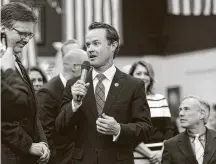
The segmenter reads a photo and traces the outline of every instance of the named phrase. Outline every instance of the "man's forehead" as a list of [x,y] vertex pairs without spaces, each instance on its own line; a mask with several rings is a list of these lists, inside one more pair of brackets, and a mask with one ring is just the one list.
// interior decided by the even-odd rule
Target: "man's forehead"
[[198,103],[196,99],[192,98],[186,98],[186,99],[182,101],[180,107],[192,107],[196,105],[198,104],[196,103]]
[[97,29],[93,29],[89,31],[88,32],[86,36],[86,40],[90,41],[103,39],[105,37],[106,31],[105,29],[101,28]]
[[17,21],[13,24],[13,28],[18,28],[24,30],[26,31],[24,32],[32,32],[34,28],[34,25],[36,25],[32,22],[18,21]]

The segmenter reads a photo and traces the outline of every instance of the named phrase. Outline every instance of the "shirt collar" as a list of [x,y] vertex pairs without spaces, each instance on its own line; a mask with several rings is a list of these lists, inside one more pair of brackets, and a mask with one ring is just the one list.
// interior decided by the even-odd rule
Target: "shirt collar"
[[[115,68],[114,63],[111,67],[104,72],[103,73],[106,78],[107,79],[111,81],[112,80],[114,76],[116,71],[116,66]],[[99,73],[94,69],[93,68],[92,75],[93,81]]]
[[196,135],[199,135],[199,140],[205,140],[206,131],[206,127],[205,130],[205,131],[200,134],[195,134],[193,133],[189,130],[187,130],[187,134],[188,134],[191,141],[194,141]]
[[66,86],[67,81],[62,74],[61,72],[59,75],[59,76],[62,83],[65,88]]

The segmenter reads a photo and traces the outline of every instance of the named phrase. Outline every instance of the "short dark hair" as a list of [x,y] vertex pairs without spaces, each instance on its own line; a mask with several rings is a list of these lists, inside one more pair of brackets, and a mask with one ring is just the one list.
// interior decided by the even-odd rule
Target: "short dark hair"
[[116,29],[112,26],[108,24],[101,22],[93,22],[88,28],[89,30],[101,28],[106,29],[106,37],[109,42],[109,44],[111,44],[115,42],[115,40],[118,44],[118,45],[115,50],[114,55],[114,59],[118,53],[118,52],[120,48],[120,44],[119,35]]
[[28,71],[29,73],[33,71],[39,72],[42,77],[43,82],[44,84],[48,82],[47,78],[45,74],[42,70],[43,69],[41,69],[38,67],[32,67],[28,69]]
[[8,28],[12,28],[14,23],[16,23],[13,21],[17,21],[30,22],[37,23],[37,17],[31,7],[23,3],[17,2],[12,2],[5,5],[1,8],[1,25],[2,25]]
[[154,84],[155,80],[154,76],[154,72],[153,68],[151,64],[144,61],[139,61],[134,63],[133,63],[129,71],[129,75],[134,76],[134,73],[138,65],[140,65],[146,68],[147,70],[148,75],[150,78],[150,83],[148,87],[147,86],[147,90],[146,93],[149,94],[154,94],[153,89]]

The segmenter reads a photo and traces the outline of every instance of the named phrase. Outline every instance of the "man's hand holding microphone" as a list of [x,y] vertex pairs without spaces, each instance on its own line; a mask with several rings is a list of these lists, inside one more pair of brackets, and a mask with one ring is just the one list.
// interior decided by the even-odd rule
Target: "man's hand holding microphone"
[[[80,79],[76,81],[76,82],[71,88],[71,92],[73,97],[72,104],[72,108],[73,112],[76,112],[79,107],[81,106],[82,102],[82,100],[85,96],[89,87],[90,83],[85,83],[86,81],[86,76],[90,68],[90,64],[88,61],[84,61],[82,65],[82,71]],[[115,137],[117,137],[113,139],[116,140],[118,137],[120,133],[120,125],[114,118],[109,116],[104,113],[96,120],[96,127],[98,132],[103,134],[106,135],[112,135]]]
[[90,63],[88,61],[84,61],[81,66],[82,68],[81,76],[79,80],[77,80],[75,84],[71,87],[71,91],[73,99],[72,102],[72,108],[73,112],[76,112],[77,110],[80,106],[82,102],[82,100],[85,96],[87,92],[88,88],[90,84],[91,83],[85,83],[86,81],[87,74],[90,68]]

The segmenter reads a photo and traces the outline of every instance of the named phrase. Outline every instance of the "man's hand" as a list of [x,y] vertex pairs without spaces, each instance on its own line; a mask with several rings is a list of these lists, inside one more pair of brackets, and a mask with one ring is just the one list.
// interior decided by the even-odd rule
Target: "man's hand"
[[42,156],[43,154],[42,148],[36,143],[32,143],[32,144],[29,150],[29,154],[36,156]]
[[15,70],[15,56],[13,54],[13,49],[10,47],[9,46],[4,54],[1,58],[1,68],[4,72],[5,71],[10,68],[14,70]]
[[103,113],[101,118],[98,118],[96,122],[97,128],[97,130],[98,132],[106,135],[110,135],[117,136],[120,130],[120,125],[113,117],[107,116],[107,115]]
[[39,164],[44,164],[48,163],[50,156],[50,151],[48,147],[42,142],[38,143],[38,144],[41,148],[43,153],[41,157],[40,155],[40,159],[38,160]]
[[71,87],[71,92],[72,94],[75,107],[80,105],[80,104],[82,100],[80,102],[78,99],[79,96],[83,97],[82,98],[86,95],[88,87],[89,87],[90,83],[86,83],[86,84],[82,81],[81,80],[77,80],[75,84]]
[[150,163],[151,164],[160,164],[162,159],[162,151],[158,151],[160,152],[153,152],[153,154],[151,158],[149,159]]
[[40,164],[44,164],[48,163],[50,156],[50,151],[48,147],[43,143],[42,142],[40,143],[32,143],[32,145],[29,151],[29,154],[40,157],[38,160],[38,163]]

